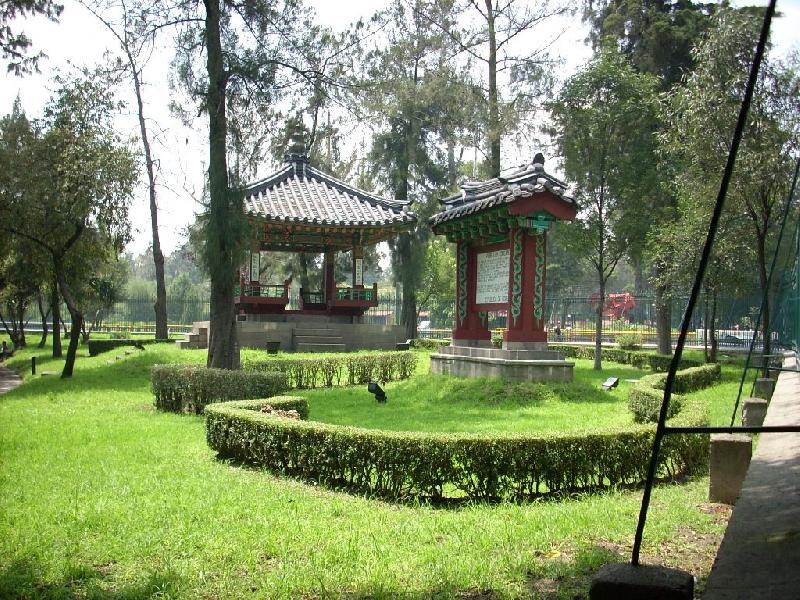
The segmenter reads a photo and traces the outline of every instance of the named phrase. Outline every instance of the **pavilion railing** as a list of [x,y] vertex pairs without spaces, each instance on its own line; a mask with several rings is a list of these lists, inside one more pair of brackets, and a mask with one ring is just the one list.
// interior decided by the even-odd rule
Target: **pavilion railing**
[[270,298],[288,298],[286,286],[282,285],[250,284],[245,284],[244,286],[236,285],[234,288],[234,296],[244,296]]

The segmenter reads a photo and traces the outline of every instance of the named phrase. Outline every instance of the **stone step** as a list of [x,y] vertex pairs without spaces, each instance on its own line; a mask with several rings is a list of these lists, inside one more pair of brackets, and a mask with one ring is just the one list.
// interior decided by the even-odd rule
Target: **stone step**
[[192,342],[188,340],[176,340],[176,346],[180,349],[196,349],[201,348],[197,342]]
[[295,347],[297,352],[346,352],[346,346],[342,343],[297,343]]
[[333,336],[311,335],[295,335],[295,344],[343,344],[343,336],[339,335],[340,336],[331,335]]
[[295,327],[294,332],[295,336],[320,336],[339,335],[341,331],[336,329],[330,328],[305,328]]

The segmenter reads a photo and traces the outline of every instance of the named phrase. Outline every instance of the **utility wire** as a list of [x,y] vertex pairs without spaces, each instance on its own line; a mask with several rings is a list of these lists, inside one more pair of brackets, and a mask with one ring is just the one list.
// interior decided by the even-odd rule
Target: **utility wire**
[[692,315],[699,296],[728,189],[756,83],[757,77],[765,50],[771,22],[775,9],[776,0],[771,0],[766,10],[759,39],[727,160],[698,269],[683,319],[680,332],[665,384],[664,395],[659,415],[647,477],[633,546],[631,562],[634,566],[639,565],[639,557],[644,529],[657,467],[660,448],[664,434],[667,411],[677,370],[680,362]]
[[[787,197],[783,212],[782,221],[775,252],[773,256],[759,312],[752,336],[748,353],[732,415],[729,424],[733,427],[740,402],[743,388],[754,350],[758,332],[761,326],[764,311],[768,305],[770,291],[779,251],[781,247],[786,222],[793,202],[800,165],[800,158],[798,158],[795,169],[792,184]],[[764,355],[762,359],[765,363],[761,366],[765,371],[765,378],[767,374],[769,357]],[[770,335],[770,324],[766,322],[766,336]],[[766,348],[767,338],[763,335],[762,348]]]

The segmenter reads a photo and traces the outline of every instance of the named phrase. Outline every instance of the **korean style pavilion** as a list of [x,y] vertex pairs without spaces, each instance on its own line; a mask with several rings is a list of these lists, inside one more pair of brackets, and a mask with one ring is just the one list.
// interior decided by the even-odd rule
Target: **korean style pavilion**
[[[460,193],[443,200],[444,209],[430,219],[434,233],[445,236],[457,246],[456,315],[451,344],[432,356],[432,371],[460,376],[493,376],[519,380],[572,381],[572,364],[563,360],[563,353],[548,349],[544,315],[545,299],[546,235],[555,220],[573,220],[577,211],[576,202],[566,194],[566,184],[544,171],[544,156],[539,152],[531,163],[504,176],[485,181],[464,184]],[[504,333],[502,348],[492,348],[487,316],[491,312],[504,312],[507,317],[507,328]]]
[[[362,323],[364,312],[378,304],[377,284],[368,287],[363,284],[363,248],[392,238],[415,223],[416,216],[405,210],[407,202],[382,198],[354,187],[310,166],[301,137],[295,134],[281,170],[245,189],[244,208],[249,218],[259,229],[259,239],[239,274],[239,284],[234,293],[239,322],[239,340],[241,345],[264,347],[279,343],[282,349],[305,351],[349,350],[355,348],[394,348],[397,343],[405,340],[402,327]],[[323,283],[320,289],[300,289],[300,307],[289,309],[290,280],[268,284],[260,281],[262,252],[268,258],[269,251],[298,252],[324,255]],[[335,253],[349,250],[352,256],[352,275],[348,286],[338,286],[334,276]]]

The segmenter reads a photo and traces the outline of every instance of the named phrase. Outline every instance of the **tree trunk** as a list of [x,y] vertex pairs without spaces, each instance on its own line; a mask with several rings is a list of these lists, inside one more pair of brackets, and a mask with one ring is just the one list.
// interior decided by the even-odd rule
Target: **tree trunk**
[[48,333],[48,329],[47,318],[49,315],[51,309],[49,308],[47,312],[44,311],[43,301],[41,291],[37,296],[38,306],[41,318],[42,328],[42,336],[37,348],[42,349],[46,344]]
[[769,371],[768,367],[769,363],[767,356],[771,353],[770,314],[770,302],[768,284],[766,249],[766,235],[759,235],[757,241],[757,254],[759,277],[760,285],[763,297],[763,308],[761,322],[761,331],[763,343],[763,349],[762,354],[764,357],[764,377],[768,377]]
[[594,370],[602,370],[602,343],[603,321],[603,311],[605,300],[605,291],[606,279],[605,281],[603,270],[599,268],[598,272],[599,286],[599,301],[595,313],[595,353],[593,366]]
[[635,260],[631,260],[634,273],[634,295],[639,296],[643,295],[645,290],[645,285],[644,268],[642,259],[640,257]]
[[53,341],[52,358],[62,358],[62,348],[60,326],[61,319],[60,308],[60,299],[58,289],[58,284],[57,277],[54,276],[51,293],[51,302],[53,330]]
[[717,362],[718,341],[716,334],[716,324],[717,302],[717,295],[716,290],[712,290],[711,314],[710,319],[710,351],[706,362],[713,363]]
[[491,177],[499,177],[501,169],[501,135],[497,81],[497,56],[495,22],[494,10],[492,0],[485,0],[489,49],[488,60],[489,71],[488,76],[488,137]]
[[54,267],[56,276],[61,294],[65,301],[72,320],[72,325],[70,333],[70,341],[68,346],[66,358],[61,377],[68,378],[72,376],[77,353],[81,329],[83,324],[83,316],[73,296],[70,288],[66,280],[65,274],[62,262],[63,257],[56,257],[54,260]]
[[235,369],[238,365],[238,349],[233,295],[235,282],[234,247],[239,241],[230,237],[228,225],[234,220],[242,218],[243,214],[235,214],[237,206],[229,186],[226,152],[227,135],[226,104],[227,75],[225,71],[220,33],[220,0],[204,0],[206,10],[205,31],[207,58],[208,90],[206,101],[209,119],[209,203],[208,228],[213,234],[207,242],[212,245],[210,252],[214,264],[210,265],[211,292],[210,296],[210,335],[208,351],[207,366],[216,368]]
[[704,358],[706,363],[713,362],[709,360],[708,332],[709,330],[709,313],[708,292],[707,288],[704,295],[704,311],[703,322],[704,326],[703,331],[703,338]]
[[128,53],[129,62],[135,89],[141,138],[145,157],[145,165],[148,178],[148,185],[152,235],[152,247],[156,281],[156,300],[154,307],[156,326],[155,339],[168,339],[168,327],[164,265],[164,256],[161,249],[158,227],[158,214],[154,166],[144,113],[140,79],[133,57]]
[[668,291],[667,287],[663,285],[656,286],[656,297],[655,301],[656,307],[656,323],[658,344],[657,353],[664,355],[672,355],[671,332],[671,300],[668,295]]

